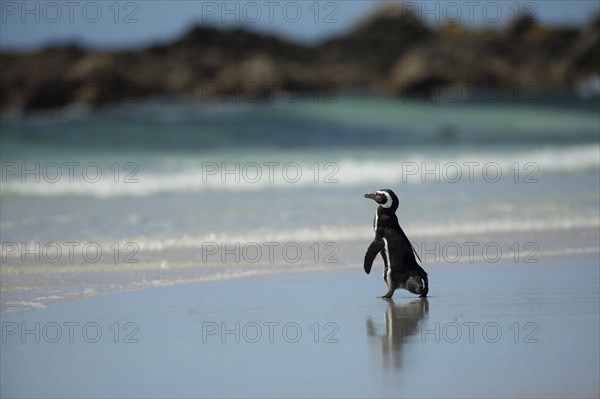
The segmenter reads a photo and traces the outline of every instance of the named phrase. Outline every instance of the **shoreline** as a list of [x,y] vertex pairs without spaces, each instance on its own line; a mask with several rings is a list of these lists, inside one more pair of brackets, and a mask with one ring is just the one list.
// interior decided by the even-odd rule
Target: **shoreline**
[[[117,265],[96,265],[96,270],[89,272],[91,266],[62,266],[58,278],[52,266],[1,266],[0,273],[4,286],[0,289],[1,305],[0,314],[4,316],[46,308],[54,304],[75,301],[83,301],[96,297],[145,290],[157,287],[186,285],[212,282],[253,279],[266,277],[317,273],[324,274],[358,270],[362,272],[362,264],[350,261],[360,258],[363,254],[351,249],[347,255],[336,263],[328,264],[319,264],[313,263],[256,265],[251,263],[230,265],[226,267],[218,264],[210,265],[194,262],[180,263],[171,261],[165,269],[160,261],[125,266]],[[567,263],[584,264],[594,264],[600,262],[600,248],[590,246],[578,248],[564,248],[535,251],[535,257],[528,260],[526,256],[520,256],[518,263],[506,256],[498,262],[487,262],[480,256],[469,258],[463,257],[455,263],[442,261],[421,263],[426,269],[449,268],[467,266],[477,267],[488,265],[497,265],[502,267],[536,265],[542,267],[547,264]],[[27,287],[27,280],[9,287],[6,282],[10,277],[14,278],[25,271],[25,276],[37,276],[46,288]],[[68,280],[83,273],[86,277],[73,287],[59,286],[48,288],[51,279]],[[216,273],[204,274],[205,270],[220,270]],[[526,250],[522,255],[529,255]],[[345,246],[352,247],[349,242]],[[179,256],[184,257],[183,251]]]
[[[57,303],[43,310],[3,316],[6,342],[2,344],[2,397],[174,396],[181,397],[335,396],[426,397],[593,397],[600,393],[597,378],[599,363],[599,271],[596,265],[464,265],[430,268],[431,294],[425,301],[399,289],[391,302],[375,298],[385,290],[380,274],[366,276],[362,270],[333,273],[305,273],[179,285],[97,297],[84,301]],[[30,332],[22,336],[7,329],[23,327]],[[347,375],[361,375],[361,379],[348,380]],[[39,342],[35,342],[37,324]]]
[[[19,313],[46,309],[48,306],[75,301],[85,301],[94,298],[120,294],[137,292],[154,288],[217,282],[224,282],[232,280],[236,280],[259,279],[265,277],[293,274],[330,273],[335,273],[334,269],[318,267],[288,268],[286,272],[281,272],[281,270],[265,270],[245,272],[241,271],[230,275],[224,274],[212,276],[202,276],[189,279],[174,280],[154,280],[140,283],[135,286],[124,287],[103,291],[91,291],[79,293],[67,293],[62,296],[50,295],[43,297],[29,299],[25,299],[19,302],[14,299],[2,300],[2,305],[20,305],[30,307],[21,309],[11,308],[3,309],[0,313],[2,315],[21,314]],[[335,270],[347,271],[355,268],[360,269],[359,265],[337,267]],[[0,293],[8,291],[3,289]],[[10,292],[16,292],[19,290],[13,290]]]

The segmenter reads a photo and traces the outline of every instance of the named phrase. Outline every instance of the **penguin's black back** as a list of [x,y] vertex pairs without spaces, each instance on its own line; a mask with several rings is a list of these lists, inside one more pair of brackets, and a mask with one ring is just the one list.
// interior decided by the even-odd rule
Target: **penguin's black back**
[[383,208],[379,208],[376,220],[376,228],[380,230],[383,238],[387,241],[387,248],[390,257],[391,267],[394,272],[403,269],[419,266],[415,257],[412,245],[404,232],[400,226],[397,217],[395,213],[387,212]]

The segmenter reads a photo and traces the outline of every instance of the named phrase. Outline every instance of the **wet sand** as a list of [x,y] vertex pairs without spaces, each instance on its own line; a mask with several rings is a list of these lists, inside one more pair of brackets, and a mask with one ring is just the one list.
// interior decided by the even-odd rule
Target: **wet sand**
[[286,275],[161,287],[51,305],[45,309],[2,316],[1,397],[472,397],[598,397],[600,393],[600,295],[600,272],[596,262],[573,264],[435,266],[428,268],[431,283],[430,298],[420,299],[398,290],[392,302],[375,298],[386,290],[379,272],[366,277],[361,270]]

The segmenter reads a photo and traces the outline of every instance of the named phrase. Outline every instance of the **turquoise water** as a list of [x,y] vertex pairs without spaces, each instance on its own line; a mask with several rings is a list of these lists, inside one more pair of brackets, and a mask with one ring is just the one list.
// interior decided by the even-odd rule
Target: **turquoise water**
[[[241,245],[257,242],[263,251],[256,264],[287,263],[281,253],[277,261],[266,257],[265,242],[320,246],[320,252],[302,262],[321,267],[326,253],[335,253],[338,264],[360,264],[360,249],[370,238],[374,205],[363,198],[364,193],[385,187],[394,189],[400,199],[399,219],[411,239],[423,242],[441,241],[498,240],[520,235],[519,245],[544,241],[561,243],[540,250],[596,252],[600,213],[600,118],[597,109],[535,105],[493,104],[437,105],[376,99],[343,99],[336,103],[308,102],[253,105],[216,105],[185,103],[145,103],[89,112],[77,108],[23,119],[6,116],[1,123],[2,184],[0,193],[1,217],[3,311],[43,303],[49,299],[144,286],[150,282],[173,283],[196,278],[222,279],[245,273],[246,262],[219,258],[205,259],[206,243]],[[232,263],[225,274],[222,263]],[[338,246],[328,252],[327,243]]]

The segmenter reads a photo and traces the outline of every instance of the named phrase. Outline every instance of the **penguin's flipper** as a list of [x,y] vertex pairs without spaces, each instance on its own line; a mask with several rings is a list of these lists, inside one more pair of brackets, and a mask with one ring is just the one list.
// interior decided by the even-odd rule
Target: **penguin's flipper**
[[416,250],[412,244],[413,243],[409,243],[411,244],[411,249],[412,247],[413,252],[416,256],[419,261],[419,262],[423,262],[422,261],[419,255]]
[[375,239],[371,244],[367,250],[364,261],[364,269],[367,274],[369,274],[371,270],[373,262],[376,257],[384,248],[384,242],[380,239]]
[[396,227],[395,226],[395,231],[397,231],[404,240],[404,241],[410,245],[414,254],[419,261],[419,262],[423,262],[422,261],[419,255],[414,247],[412,243],[408,238],[398,223]]

